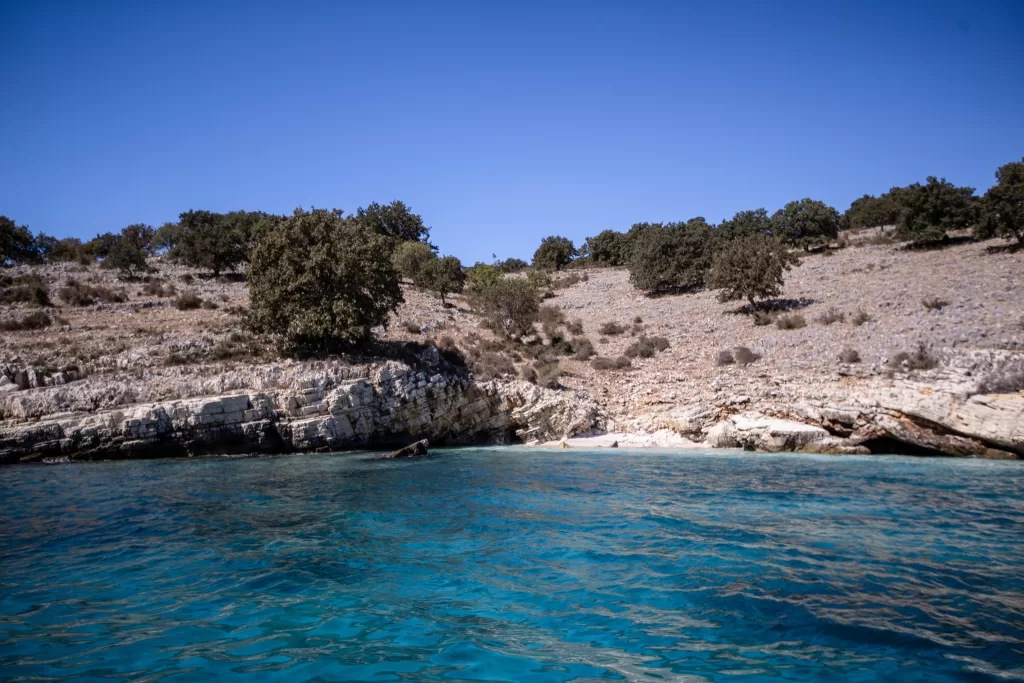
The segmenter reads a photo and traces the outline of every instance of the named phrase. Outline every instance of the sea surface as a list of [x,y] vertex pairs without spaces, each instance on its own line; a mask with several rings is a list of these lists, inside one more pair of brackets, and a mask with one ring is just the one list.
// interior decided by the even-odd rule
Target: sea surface
[[899,457],[829,457],[712,452],[551,451],[499,448],[434,451],[430,458],[397,462],[340,454],[5,467],[0,470],[0,680],[46,681],[435,681],[1024,681],[1024,463]]

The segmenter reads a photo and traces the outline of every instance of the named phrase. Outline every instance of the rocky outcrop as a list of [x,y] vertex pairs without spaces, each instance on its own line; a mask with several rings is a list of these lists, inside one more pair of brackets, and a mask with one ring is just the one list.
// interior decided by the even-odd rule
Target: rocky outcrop
[[424,439],[380,457],[383,459],[391,459],[415,457],[419,457],[428,455],[428,448],[429,444],[428,440]]
[[603,427],[603,417],[596,403],[583,393],[546,390],[521,381],[476,383],[458,374],[417,370],[399,362],[387,362],[370,370],[367,377],[348,379],[347,373],[313,373],[283,389],[263,391],[235,391],[225,395],[183,398],[103,410],[53,414],[35,421],[10,421],[0,424],[0,460],[7,462],[59,459],[79,460],[197,454],[211,452],[284,452],[394,446],[428,438],[434,444],[507,443],[517,440],[562,438]]

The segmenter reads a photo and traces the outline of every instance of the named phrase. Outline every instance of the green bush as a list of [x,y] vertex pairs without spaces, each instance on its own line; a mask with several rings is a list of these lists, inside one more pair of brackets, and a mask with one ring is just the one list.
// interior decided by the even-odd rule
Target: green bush
[[19,276],[12,277],[0,275],[0,303],[4,304],[19,303],[25,303],[44,307],[52,305],[49,294],[49,287],[43,278],[35,274]]
[[248,259],[248,247],[243,234],[227,225],[223,215],[205,211],[190,210],[181,214],[176,244],[169,253],[170,257],[188,266],[199,269],[208,270],[217,275],[226,270],[232,270]]
[[808,250],[815,246],[825,245],[837,238],[842,222],[842,218],[836,209],[821,202],[807,198],[790,202],[776,212],[771,219],[773,232],[782,238],[784,242]]
[[433,291],[439,294],[443,305],[447,304],[445,298],[447,294],[462,292],[466,279],[466,275],[458,258],[450,255],[442,258],[430,260],[422,264],[417,275],[416,282],[417,286]]
[[637,230],[631,240],[629,264],[630,281],[636,288],[648,293],[655,294],[687,290],[703,286],[712,261],[713,249],[713,230],[701,217],[685,223],[677,223],[650,225],[641,230]]
[[535,286],[528,279],[500,277],[473,294],[475,304],[487,318],[492,329],[508,338],[525,335],[531,331],[539,312],[540,295]]
[[995,174],[997,183],[985,193],[981,203],[981,219],[978,230],[980,237],[1002,237],[1016,239],[1020,244],[1024,244],[1024,157],[1020,162],[1013,162],[1000,167]]
[[554,271],[563,268],[568,265],[577,257],[578,252],[570,239],[558,236],[550,236],[543,239],[533,257],[533,267],[537,269]]
[[6,318],[0,321],[0,330],[5,331],[28,331],[42,329],[53,325],[53,320],[45,313],[36,311],[22,318]]
[[784,284],[784,273],[800,263],[799,258],[788,250],[780,239],[764,234],[750,234],[728,240],[720,248],[713,261],[708,280],[709,287],[719,290],[719,301],[747,300],[753,309],[758,308],[757,300],[778,296]]
[[250,322],[256,330],[277,336],[286,351],[298,353],[317,353],[367,342],[373,327],[386,324],[388,317],[403,301],[398,274],[393,265],[390,240],[368,229],[357,221],[343,218],[340,211],[298,209],[275,228],[262,234],[253,252],[249,270]]
[[900,219],[902,206],[893,195],[887,194],[877,197],[866,194],[853,202],[844,214],[849,227],[857,229],[896,225]]
[[974,188],[966,187],[957,187],[943,179],[928,177],[925,186],[916,183],[896,192],[902,207],[901,216],[897,232],[899,238],[921,244],[933,243],[946,239],[948,231],[970,227],[976,223],[978,218],[978,202],[974,195]]
[[427,263],[437,259],[437,255],[428,244],[417,241],[407,241],[399,244],[395,250],[394,263],[399,273],[408,280],[415,282],[423,266]]
[[587,249],[592,263],[597,266],[625,266],[629,259],[629,238],[623,233],[608,229],[601,232],[597,235],[586,240]]
[[393,243],[415,241],[428,242],[430,228],[425,226],[421,216],[412,212],[409,207],[399,200],[395,200],[389,204],[382,205],[375,202],[370,204],[365,208],[358,208],[354,218],[355,222],[377,234],[387,238]]
[[493,265],[498,271],[505,274],[517,273],[529,268],[529,264],[524,260],[516,258],[510,258],[508,259],[495,261]]
[[145,252],[128,238],[117,235],[110,245],[106,255],[101,262],[101,267],[109,269],[116,269],[123,278],[132,278],[137,274],[145,271],[147,267]]

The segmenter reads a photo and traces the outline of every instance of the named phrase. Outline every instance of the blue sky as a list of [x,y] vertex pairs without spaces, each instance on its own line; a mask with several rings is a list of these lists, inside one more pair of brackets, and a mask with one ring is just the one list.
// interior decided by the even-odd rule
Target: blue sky
[[716,222],[740,210],[764,206],[772,212],[788,200],[811,196],[844,210],[854,198],[936,175],[984,190],[997,166],[1024,156],[1024,2],[486,2],[64,2],[0,0],[0,212],[39,232],[86,237],[139,221],[159,225],[187,209],[290,211],[298,205],[350,210],[373,201],[404,200],[433,227],[433,242],[467,262],[513,256],[529,258],[542,236],[561,233],[577,242],[606,228],[627,229],[633,222],[683,220],[700,214]]

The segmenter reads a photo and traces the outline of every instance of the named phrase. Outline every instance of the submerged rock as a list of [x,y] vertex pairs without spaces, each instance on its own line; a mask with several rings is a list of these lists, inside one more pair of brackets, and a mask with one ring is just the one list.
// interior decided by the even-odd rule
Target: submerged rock
[[388,459],[423,456],[428,455],[428,440],[423,439],[391,453],[381,456],[381,459]]

